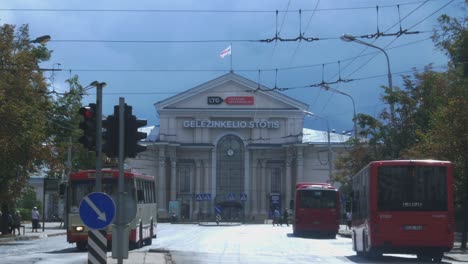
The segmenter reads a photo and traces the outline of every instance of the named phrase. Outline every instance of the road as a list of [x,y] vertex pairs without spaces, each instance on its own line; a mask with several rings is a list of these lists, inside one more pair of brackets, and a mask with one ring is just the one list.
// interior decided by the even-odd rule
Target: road
[[[135,251],[145,251],[166,249],[171,251],[172,258],[177,264],[192,263],[279,263],[283,264],[290,263],[417,263],[415,256],[403,255],[397,255],[385,256],[377,260],[368,260],[357,257],[351,249],[351,239],[338,236],[334,239],[300,238],[292,236],[292,227],[273,227],[269,225],[214,226],[200,226],[192,224],[165,224],[158,224],[158,238],[153,240],[153,245],[140,248]],[[86,263],[88,253],[76,251],[74,244],[68,244],[64,235],[27,241],[18,241],[6,243],[0,243],[0,263],[34,263],[38,264],[59,263]],[[444,260],[444,263],[460,263],[460,262]]]

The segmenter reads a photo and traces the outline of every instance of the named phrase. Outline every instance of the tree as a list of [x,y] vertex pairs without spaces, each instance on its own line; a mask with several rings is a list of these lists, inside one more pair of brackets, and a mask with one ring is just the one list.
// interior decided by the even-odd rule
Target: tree
[[360,168],[372,160],[401,158],[420,159],[438,159],[452,161],[454,169],[455,207],[464,215],[457,218],[463,225],[462,248],[466,248],[468,224],[468,169],[468,118],[465,109],[468,109],[468,94],[467,71],[466,67],[468,60],[468,31],[463,25],[467,20],[461,23],[457,19],[444,15],[439,18],[440,30],[435,30],[433,38],[436,46],[445,52],[449,58],[448,70],[444,72],[434,72],[429,64],[423,72],[414,72],[412,76],[403,76],[404,86],[403,90],[395,86],[393,90],[385,86],[382,100],[388,104],[392,103],[395,107],[396,119],[394,123],[389,122],[389,115],[387,111],[383,112],[378,120],[366,115],[358,114],[358,122],[361,127],[360,137],[368,139],[365,146],[358,145],[349,153],[345,153],[338,158],[336,165],[338,172],[332,178],[344,184],[349,184],[351,175],[355,174]]
[[2,207],[12,205],[26,183],[30,173],[37,171],[40,167],[40,162],[49,155],[48,149],[44,144],[48,136],[46,131],[52,100],[47,91],[47,85],[39,68],[38,64],[49,59],[50,53],[44,45],[35,46],[30,43],[28,32],[28,26],[24,25],[15,30],[15,26],[3,24],[0,28],[0,121],[0,169],[2,173],[0,177],[0,185],[2,189],[0,196]]

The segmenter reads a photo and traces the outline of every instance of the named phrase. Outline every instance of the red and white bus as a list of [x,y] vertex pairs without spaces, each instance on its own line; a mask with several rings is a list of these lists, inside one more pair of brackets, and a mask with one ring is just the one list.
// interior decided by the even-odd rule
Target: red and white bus
[[339,191],[331,185],[327,183],[309,183],[305,182],[296,184],[294,212],[293,233],[296,236],[308,233],[326,235],[332,238],[335,238],[339,228],[340,216],[340,206]]
[[[125,200],[135,203],[137,210],[136,216],[130,223],[129,245],[133,248],[140,247],[144,244],[148,245],[152,245],[152,238],[156,238],[157,216],[156,193],[155,178],[152,176],[125,171],[124,174],[124,190],[128,195]],[[81,220],[79,214],[79,209],[80,203],[85,196],[90,193],[95,192],[96,174],[95,170],[78,171],[70,175],[67,187],[67,202],[66,207],[67,215],[67,241],[70,243],[76,243],[78,250],[85,250],[87,247],[88,229]],[[102,170],[102,192],[106,193],[117,203],[118,185],[118,170]],[[106,229],[108,242],[112,240],[112,224]]]
[[359,256],[378,256],[384,253],[416,254],[420,260],[440,262],[444,252],[448,251],[453,247],[454,233],[453,180],[451,163],[447,161],[425,160],[387,160],[385,161],[373,161],[352,177],[352,230],[353,248]]

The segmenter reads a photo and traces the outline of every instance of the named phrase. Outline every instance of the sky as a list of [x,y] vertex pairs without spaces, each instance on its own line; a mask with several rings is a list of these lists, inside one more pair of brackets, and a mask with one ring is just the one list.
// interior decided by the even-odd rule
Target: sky
[[[159,125],[155,103],[228,73],[231,69],[237,74],[271,88],[282,88],[280,92],[309,105],[309,111],[322,117],[305,117],[305,127],[320,130],[333,129],[339,132],[353,130],[353,98],[356,112],[368,114],[377,118],[386,105],[381,101],[382,85],[388,85],[388,70],[386,56],[379,49],[354,42],[344,42],[339,38],[344,34],[372,37],[358,39],[384,49],[389,57],[393,86],[402,87],[402,75],[411,75],[414,69],[421,70],[431,63],[436,71],[445,71],[448,58],[436,48],[430,37],[440,15],[445,14],[459,18],[465,15],[466,5],[463,0],[403,0],[399,1],[365,0],[237,0],[157,1],[149,0],[131,1],[47,0],[2,0],[0,4],[0,24],[29,24],[31,40],[43,35],[50,35],[52,40],[45,44],[53,52],[50,60],[41,64],[41,68],[58,69],[46,74],[52,90],[65,93],[69,88],[65,81],[76,74],[84,87],[96,80],[108,84],[103,90],[103,115],[113,114],[113,106],[119,104],[119,97],[124,97],[126,103],[133,107],[133,113],[140,119],[146,119],[149,125]],[[96,101],[95,91],[90,90],[83,100],[85,105]],[[281,39],[289,40],[304,36],[303,41],[258,41],[275,39],[275,31]],[[340,92],[327,91],[316,86],[323,81],[330,83],[329,87]],[[232,54],[223,58],[218,54],[231,44]],[[400,28],[409,33],[397,37]],[[377,38],[371,38],[378,32],[385,34]]]

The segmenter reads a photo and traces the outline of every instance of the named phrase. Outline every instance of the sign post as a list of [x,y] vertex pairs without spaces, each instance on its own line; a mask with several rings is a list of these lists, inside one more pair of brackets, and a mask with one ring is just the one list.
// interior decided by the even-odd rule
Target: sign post
[[113,221],[115,214],[115,204],[111,197],[104,193],[100,192],[93,192],[84,197],[80,204],[79,210],[79,214],[82,221],[90,230],[88,232],[88,263],[99,264],[106,263],[107,259],[106,253],[107,249],[107,240],[105,228]]

